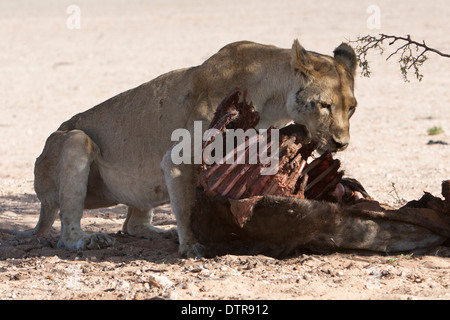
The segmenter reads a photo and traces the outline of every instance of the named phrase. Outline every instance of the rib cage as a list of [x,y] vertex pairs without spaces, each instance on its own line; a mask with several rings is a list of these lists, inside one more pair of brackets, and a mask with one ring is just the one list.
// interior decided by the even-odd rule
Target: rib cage
[[[312,154],[316,148],[315,142],[305,142],[304,127],[293,124],[279,130],[279,165],[278,172],[274,175],[261,175],[261,171],[265,165],[259,162],[259,156],[257,164],[249,164],[247,160],[250,150],[250,145],[256,141],[260,136],[246,140],[245,151],[246,160],[244,164],[203,164],[200,168],[199,185],[201,190],[210,196],[220,195],[232,199],[240,199],[266,195],[291,196],[295,197],[322,200],[333,200],[328,195],[341,180],[343,172],[339,171],[340,161],[332,158],[331,153],[326,153],[315,159]],[[254,109],[252,103],[247,103],[245,92],[240,102],[241,91],[236,88],[220,103],[211,122],[210,127],[221,131],[223,136],[216,136],[203,144],[203,150],[215,139],[225,139],[225,133],[227,129],[239,129],[247,130],[251,128],[255,128],[259,120],[259,114]],[[270,139],[271,126],[267,134],[269,152],[271,154]],[[239,145],[234,147],[233,154],[227,156],[236,156]],[[258,149],[258,156],[262,152]]]

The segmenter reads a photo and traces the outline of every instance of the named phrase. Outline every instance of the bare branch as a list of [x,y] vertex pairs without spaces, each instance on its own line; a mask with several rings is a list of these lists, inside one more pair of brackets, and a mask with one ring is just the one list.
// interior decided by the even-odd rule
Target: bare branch
[[370,77],[370,71],[369,64],[366,58],[369,51],[378,50],[381,55],[385,52],[385,48],[383,47],[384,41],[388,41],[388,46],[392,46],[396,43],[403,43],[387,56],[386,61],[393,57],[393,56],[400,55],[398,62],[400,66],[400,70],[405,81],[409,82],[408,76],[408,72],[412,67],[416,77],[420,82],[424,76],[420,72],[420,68],[428,58],[426,53],[431,52],[446,58],[450,58],[450,54],[444,53],[427,45],[424,40],[422,42],[418,42],[411,39],[410,34],[405,37],[392,35],[380,34],[377,37],[369,35],[359,37],[354,41],[349,41],[349,43],[354,44],[354,48],[356,52],[358,62],[361,69],[361,76]]

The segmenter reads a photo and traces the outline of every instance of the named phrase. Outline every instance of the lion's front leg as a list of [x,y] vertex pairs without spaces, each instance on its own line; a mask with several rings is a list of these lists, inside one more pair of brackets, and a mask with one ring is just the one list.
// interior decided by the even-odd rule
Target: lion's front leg
[[187,257],[202,257],[204,254],[204,247],[198,243],[196,238],[191,229],[191,212],[195,199],[195,190],[197,179],[196,169],[194,165],[184,164],[176,165],[172,162],[171,155],[171,150],[169,150],[164,157],[161,164],[163,170],[167,188],[169,193],[172,209],[177,221],[177,228],[180,246],[179,249],[180,254]]
[[129,234],[133,236],[141,237],[149,239],[173,239],[177,238],[177,232],[176,228],[172,228],[168,230],[163,229],[152,226],[153,214],[153,209],[149,210],[142,210],[137,208],[129,207],[128,210],[127,217],[124,223],[122,230],[124,233]]

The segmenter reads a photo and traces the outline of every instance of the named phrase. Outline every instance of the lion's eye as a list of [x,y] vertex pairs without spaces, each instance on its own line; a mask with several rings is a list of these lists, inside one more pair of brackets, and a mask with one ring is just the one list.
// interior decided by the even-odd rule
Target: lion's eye
[[325,103],[321,103],[321,107],[327,109],[331,114],[331,106],[332,108],[331,104]]

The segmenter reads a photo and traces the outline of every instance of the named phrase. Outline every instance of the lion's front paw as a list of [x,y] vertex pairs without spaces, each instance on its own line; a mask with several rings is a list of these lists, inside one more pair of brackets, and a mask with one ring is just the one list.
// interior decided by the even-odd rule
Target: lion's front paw
[[102,233],[94,233],[92,234],[83,234],[78,237],[61,237],[58,243],[58,248],[71,249],[69,250],[86,249],[101,249],[112,246],[115,242],[114,238],[106,234]]
[[198,243],[193,243],[195,244],[184,244],[180,245],[179,252],[183,257],[190,258],[199,258],[204,257],[205,253],[205,248],[202,244]]

